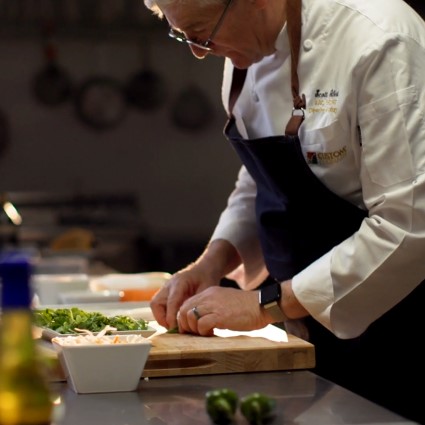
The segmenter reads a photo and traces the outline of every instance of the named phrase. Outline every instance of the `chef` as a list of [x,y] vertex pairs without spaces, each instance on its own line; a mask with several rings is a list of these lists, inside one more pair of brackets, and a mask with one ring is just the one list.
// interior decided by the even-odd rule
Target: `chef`
[[[424,351],[418,347],[423,331],[425,260],[425,61],[425,23],[403,0],[301,0],[255,0],[145,0],[146,5],[169,22],[171,38],[187,43],[195,57],[203,58],[210,54],[225,57],[222,100],[229,117],[224,133],[244,163],[226,207],[202,256],[172,277],[150,303],[158,323],[169,328],[178,325],[180,331],[210,336],[215,328],[246,330],[260,328],[269,323],[283,322],[288,330],[310,340],[316,347],[317,373],[407,417],[425,423],[420,395],[413,389],[424,374]],[[234,280],[242,290],[220,286],[223,276]]]

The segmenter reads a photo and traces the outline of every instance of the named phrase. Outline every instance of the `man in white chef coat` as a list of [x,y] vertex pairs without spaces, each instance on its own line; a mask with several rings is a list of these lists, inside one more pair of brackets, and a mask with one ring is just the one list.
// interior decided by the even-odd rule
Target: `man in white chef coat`
[[[261,328],[270,323],[284,322],[288,330],[310,340],[316,346],[317,373],[419,422],[425,422],[420,395],[412,389],[424,374],[423,352],[418,349],[423,330],[425,255],[425,23],[403,0],[301,0],[268,0],[145,0],[146,5],[170,23],[170,37],[186,43],[198,59],[211,54],[226,57],[221,99],[228,114],[225,135],[244,163],[226,207],[202,256],[173,277],[150,303],[154,314],[160,325],[202,335],[211,335],[214,328],[245,330]],[[224,276],[233,280],[245,291],[220,285]],[[301,6],[301,27],[296,20]]]

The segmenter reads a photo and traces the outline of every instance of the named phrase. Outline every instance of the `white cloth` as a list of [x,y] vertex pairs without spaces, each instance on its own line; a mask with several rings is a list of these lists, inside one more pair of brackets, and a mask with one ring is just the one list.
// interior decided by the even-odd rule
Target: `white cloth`
[[[293,289],[297,298],[311,315],[340,338],[357,337],[375,320],[390,309],[415,288],[425,277],[425,56],[425,22],[401,0],[303,0],[302,21],[302,37],[299,69],[300,89],[307,99],[306,117],[299,134],[305,158],[318,178],[335,193],[370,212],[358,231],[293,278]],[[254,138],[282,134],[292,108],[290,81],[289,45],[285,25],[276,41],[276,53],[250,67],[244,88],[234,108],[237,125],[243,137]],[[254,288],[266,274],[255,227],[254,206],[256,187],[246,170],[242,166],[236,186],[212,236],[212,240],[220,238],[228,240],[237,247],[245,264],[228,277],[235,278],[245,288]],[[227,110],[232,64],[226,59],[222,92],[224,105]],[[320,226],[312,210],[310,225]]]
[[288,337],[286,331],[276,326],[270,324],[265,327],[261,329],[250,331],[235,331],[227,329],[222,329],[214,328],[214,336],[224,337],[245,336],[261,338],[267,339],[271,341],[278,342],[288,342]]

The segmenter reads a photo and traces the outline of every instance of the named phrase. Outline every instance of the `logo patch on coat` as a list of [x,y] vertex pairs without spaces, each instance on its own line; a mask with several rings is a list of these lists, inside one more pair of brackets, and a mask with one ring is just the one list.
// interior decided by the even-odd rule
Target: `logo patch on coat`
[[329,165],[336,163],[344,159],[347,154],[347,149],[345,145],[343,148],[336,151],[330,152],[317,152],[307,151],[306,155],[306,159],[308,164]]

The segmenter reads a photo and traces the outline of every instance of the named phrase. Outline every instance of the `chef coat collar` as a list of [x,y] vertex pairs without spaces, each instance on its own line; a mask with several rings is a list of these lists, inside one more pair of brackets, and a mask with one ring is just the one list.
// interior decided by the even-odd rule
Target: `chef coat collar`
[[289,54],[289,42],[286,21],[280,32],[275,42],[275,48],[277,52],[285,54]]

